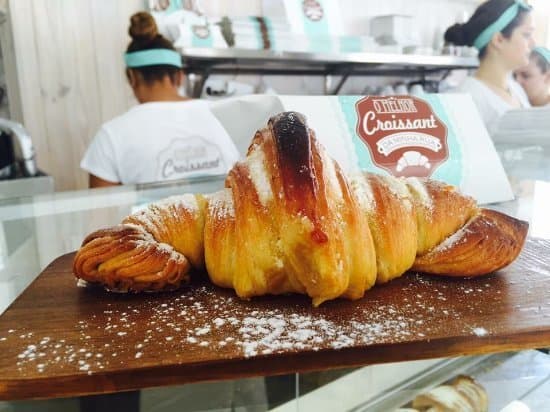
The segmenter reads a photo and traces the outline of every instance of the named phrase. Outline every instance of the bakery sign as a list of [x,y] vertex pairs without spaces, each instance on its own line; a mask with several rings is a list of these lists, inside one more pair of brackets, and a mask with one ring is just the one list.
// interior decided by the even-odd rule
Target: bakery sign
[[355,105],[357,116],[356,133],[368,148],[374,165],[384,169],[394,176],[407,176],[430,177],[437,167],[447,160],[449,153],[447,142],[447,126],[440,120],[426,101],[412,96],[377,97],[369,96],[358,101]]

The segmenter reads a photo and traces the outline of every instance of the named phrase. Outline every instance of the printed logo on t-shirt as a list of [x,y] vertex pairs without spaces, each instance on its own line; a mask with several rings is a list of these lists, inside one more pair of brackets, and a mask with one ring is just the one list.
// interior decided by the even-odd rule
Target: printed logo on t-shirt
[[173,139],[168,146],[159,153],[157,163],[157,179],[161,180],[182,178],[195,176],[221,174],[226,173],[227,167],[219,147],[199,136],[194,136],[184,139]]

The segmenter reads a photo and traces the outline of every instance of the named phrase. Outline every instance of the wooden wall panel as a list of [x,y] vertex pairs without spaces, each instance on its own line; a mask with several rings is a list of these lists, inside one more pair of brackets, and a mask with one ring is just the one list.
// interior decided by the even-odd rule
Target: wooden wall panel
[[9,5],[14,37],[19,87],[23,111],[23,122],[31,134],[36,148],[38,167],[55,177],[55,190],[72,190],[87,187],[87,175],[79,167],[80,159],[101,123],[125,111],[134,102],[131,91],[126,83],[122,54],[129,39],[126,32],[130,14],[145,7],[145,0],[127,0],[114,2],[109,0],[10,0]]
[[12,88],[17,88],[19,92],[22,117],[14,119],[23,123],[34,139],[35,148],[39,161],[39,167],[49,172],[51,168],[51,160],[45,123],[45,115],[41,99],[41,86],[38,74],[39,61],[38,61],[35,28],[33,23],[32,14],[33,5],[31,0],[11,0],[8,6],[10,15],[10,25],[13,31],[13,39],[15,54],[15,61],[11,62],[16,68],[18,85]]

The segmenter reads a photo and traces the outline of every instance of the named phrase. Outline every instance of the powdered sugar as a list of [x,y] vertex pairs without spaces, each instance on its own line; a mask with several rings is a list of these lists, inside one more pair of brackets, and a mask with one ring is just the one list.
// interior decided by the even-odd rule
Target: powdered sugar
[[269,201],[273,199],[273,195],[268,174],[265,167],[265,158],[263,150],[260,146],[257,145],[252,148],[247,157],[246,162],[250,172],[250,177],[256,189],[260,201],[265,207]]
[[88,282],[82,279],[78,279],[77,282],[77,287],[86,287],[88,286]]
[[182,194],[184,195],[171,196],[154,203],[152,204],[162,208],[172,207],[179,208],[183,208],[193,213],[198,213],[199,209],[198,203],[195,194]]
[[293,299],[283,296],[246,302],[237,298],[229,291],[222,291],[212,286],[198,286],[163,296],[159,295],[124,302],[113,298],[112,303],[97,304],[104,309],[76,321],[74,327],[78,332],[78,339],[64,337],[63,330],[56,331],[55,335],[40,335],[26,329],[12,330],[0,338],[0,350],[16,347],[14,362],[23,376],[30,368],[39,373],[51,373],[51,369],[65,373],[72,370],[90,375],[104,369],[108,370],[134,367],[138,364],[165,356],[167,362],[184,362],[200,359],[262,356],[292,352],[305,352],[417,341],[442,334],[477,335],[490,332],[486,325],[469,326],[463,319],[471,318],[454,310],[452,301],[463,299],[471,303],[471,313],[477,313],[487,296],[495,299],[494,289],[490,282],[458,285],[413,275],[410,282],[402,284],[403,296],[397,305],[373,294],[358,302],[341,301],[331,302],[319,308],[312,308],[307,298]]
[[452,248],[456,245],[466,240],[466,236],[468,233],[468,224],[467,224],[458,230],[430,251],[430,253],[437,253],[445,251]]
[[351,189],[355,196],[358,201],[361,208],[366,211],[371,210],[374,206],[374,197],[370,185],[368,181],[363,173],[359,172],[360,173],[354,173],[349,176],[349,181]]
[[219,219],[234,218],[235,216],[235,212],[232,194],[231,189],[223,189],[223,190],[213,193],[207,196],[208,202],[208,214],[211,216],[215,216]]
[[412,210],[412,198],[411,193],[407,186],[405,179],[393,177],[394,176],[381,175],[382,180],[384,181],[389,189],[403,204],[408,210]]
[[473,332],[476,336],[481,337],[488,335],[488,331],[484,328],[480,327],[475,327],[477,328],[473,328]]
[[166,243],[156,241],[153,236],[146,232],[143,232],[143,238],[140,240],[133,240],[134,244],[139,248],[140,247],[144,249],[154,248],[160,251],[169,256],[168,258],[180,264],[185,262],[186,260],[185,256],[178,252],[170,245]]
[[325,149],[321,146],[319,149],[323,165],[325,184],[329,186],[330,190],[335,197],[339,200],[343,200],[343,195],[339,180],[338,178],[334,161],[328,155]]
[[426,187],[424,182],[419,179],[415,177],[410,177],[405,180],[409,188],[414,194],[416,199],[420,202],[422,206],[429,210],[433,209],[433,204],[432,199]]

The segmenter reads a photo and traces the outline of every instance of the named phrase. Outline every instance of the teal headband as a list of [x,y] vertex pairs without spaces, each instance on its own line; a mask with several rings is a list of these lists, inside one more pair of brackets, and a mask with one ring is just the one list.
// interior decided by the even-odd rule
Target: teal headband
[[518,15],[520,8],[524,10],[529,10],[532,8],[521,0],[515,0],[514,4],[508,8],[500,15],[496,21],[491,24],[481,32],[473,42],[474,47],[481,50],[488,45],[494,35],[507,27],[514,19]]
[[137,68],[146,66],[161,65],[167,65],[174,66],[178,68],[182,68],[182,64],[181,55],[176,51],[168,49],[150,49],[146,50],[128,53],[125,53],[124,58],[127,68]]
[[532,51],[537,53],[545,59],[548,64],[550,64],[550,50],[544,47],[539,47],[541,46],[533,48],[535,49]]

